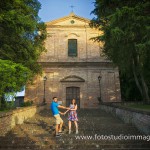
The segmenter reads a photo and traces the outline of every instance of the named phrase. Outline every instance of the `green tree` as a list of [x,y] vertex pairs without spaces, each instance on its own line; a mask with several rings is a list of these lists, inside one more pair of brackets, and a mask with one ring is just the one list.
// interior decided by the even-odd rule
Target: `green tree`
[[22,64],[16,63],[11,62],[13,61],[3,60],[0,59],[0,82],[1,80],[0,85],[0,96],[1,100],[0,104],[0,108],[5,108],[7,104],[4,97],[4,94],[9,93],[14,93],[20,90],[21,87],[25,85],[28,79],[31,75],[31,71],[26,67],[25,68]]
[[91,25],[99,29],[103,30],[104,34],[96,39],[104,42],[104,47],[103,51],[107,57],[113,61],[119,68],[122,74],[130,74],[132,71],[136,85],[139,90],[143,100],[146,102],[150,102],[150,99],[148,90],[150,87],[150,59],[149,61],[150,55],[149,51],[150,47],[150,9],[150,2],[147,0],[95,0],[95,8],[92,13],[94,13],[97,17],[92,20]]
[[44,45],[44,41],[46,37],[46,27],[44,23],[40,19],[38,15],[39,10],[41,6],[38,0],[1,0],[0,5],[0,99],[4,101],[4,94],[8,92],[15,92],[21,88],[25,84],[27,80],[32,78],[36,74],[41,73],[41,68],[37,61],[41,53],[45,50]]
[[38,12],[41,6],[38,0],[1,0],[0,7],[0,59],[6,60],[10,60],[14,62],[19,63],[26,67],[30,69],[33,74],[33,75],[40,72],[40,67],[37,61],[41,53],[45,50],[44,45],[44,40],[46,37],[46,30],[45,25],[42,21],[41,23],[39,16],[38,17]]

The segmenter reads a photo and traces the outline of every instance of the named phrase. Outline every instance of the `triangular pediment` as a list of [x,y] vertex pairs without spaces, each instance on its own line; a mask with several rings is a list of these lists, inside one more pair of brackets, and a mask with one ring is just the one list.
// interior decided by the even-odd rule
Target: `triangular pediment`
[[46,22],[46,25],[49,26],[53,26],[57,25],[55,26],[62,25],[73,25],[71,26],[76,25],[89,25],[90,21],[91,20],[81,17],[78,16],[73,13],[71,13],[71,14],[62,18],[57,19],[49,22]]
[[70,76],[68,76],[60,80],[62,82],[84,82],[86,81],[82,78],[74,75]]

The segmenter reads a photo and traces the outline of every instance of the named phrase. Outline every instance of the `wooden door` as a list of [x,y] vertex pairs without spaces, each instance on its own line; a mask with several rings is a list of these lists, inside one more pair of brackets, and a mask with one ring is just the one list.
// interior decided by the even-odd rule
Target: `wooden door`
[[67,87],[66,90],[66,104],[67,108],[71,103],[73,98],[74,100],[75,98],[78,108],[80,108],[80,88],[78,87]]

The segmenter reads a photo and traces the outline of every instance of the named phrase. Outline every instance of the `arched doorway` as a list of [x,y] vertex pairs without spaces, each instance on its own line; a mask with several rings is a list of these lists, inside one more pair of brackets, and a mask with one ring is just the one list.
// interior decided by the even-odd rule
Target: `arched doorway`
[[76,99],[76,102],[78,106],[79,109],[80,107],[80,87],[75,87],[71,86],[73,87],[66,87],[66,106],[68,107],[71,103],[72,99]]

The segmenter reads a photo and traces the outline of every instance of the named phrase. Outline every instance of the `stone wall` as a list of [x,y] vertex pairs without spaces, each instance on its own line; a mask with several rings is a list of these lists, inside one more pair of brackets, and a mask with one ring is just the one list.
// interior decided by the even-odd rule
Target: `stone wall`
[[114,115],[118,117],[126,123],[130,123],[134,125],[138,130],[147,135],[149,135],[150,133],[150,112],[147,112],[138,110],[134,110],[130,108],[125,108],[121,106],[119,106],[108,104],[100,104],[100,109],[105,110],[105,111]]
[[[66,106],[66,88],[69,87],[79,87],[80,89],[80,93],[79,97],[80,101],[80,108],[97,108],[99,103],[97,97],[99,97],[100,93],[99,83],[98,79],[99,73],[100,75],[99,67],[93,66],[95,67],[74,67],[76,68],[59,67],[59,69],[54,67],[48,68],[44,68],[44,74],[47,78],[46,84],[45,91],[46,102],[49,103],[51,102],[53,97],[57,96],[59,100],[62,100],[64,106],[65,104]],[[102,101],[105,102],[115,102],[120,101],[120,86],[118,76],[119,76],[118,71],[117,69],[114,69],[110,67],[107,68],[107,70],[103,67],[101,65],[101,93]],[[26,91],[25,100],[32,100],[38,104],[42,103],[43,97],[43,86],[44,86],[42,77],[38,77],[35,81],[34,85],[26,87]],[[78,77],[82,78],[81,82],[77,77]],[[65,77],[69,77],[66,80]]]
[[18,109],[7,112],[1,112],[0,115],[0,136],[3,136],[14,127],[18,124],[20,124],[25,123],[23,122],[29,118],[33,117],[35,114],[36,113],[37,113],[45,108],[45,106],[41,106],[39,107],[35,106],[31,106],[31,107],[18,108]]

